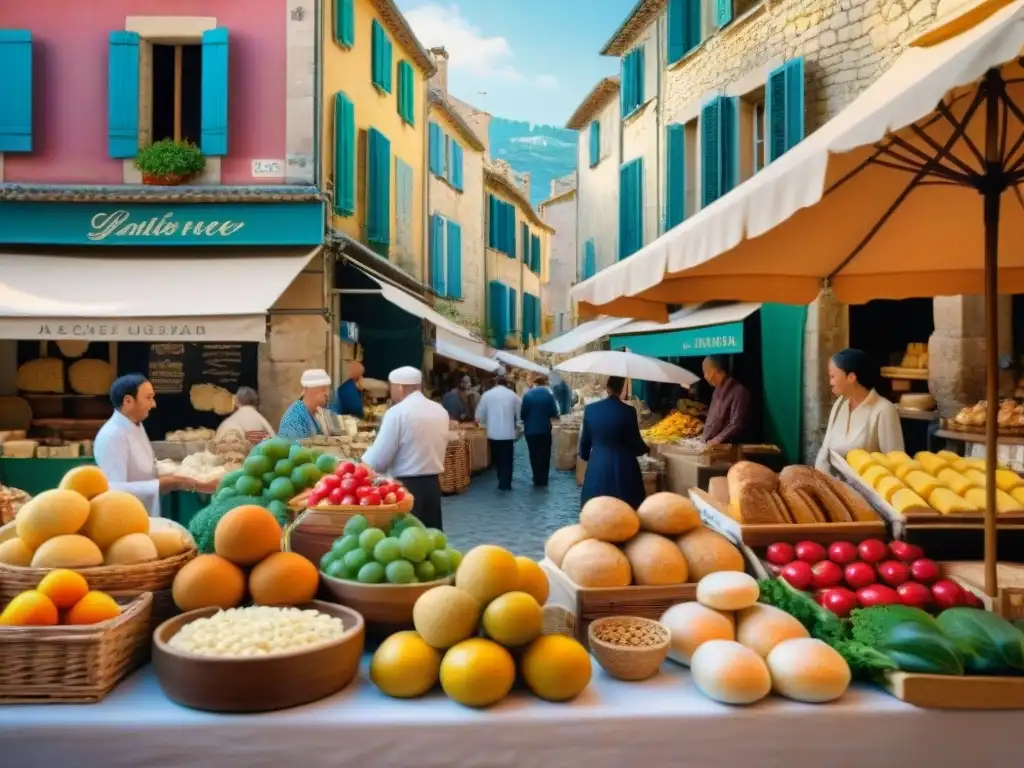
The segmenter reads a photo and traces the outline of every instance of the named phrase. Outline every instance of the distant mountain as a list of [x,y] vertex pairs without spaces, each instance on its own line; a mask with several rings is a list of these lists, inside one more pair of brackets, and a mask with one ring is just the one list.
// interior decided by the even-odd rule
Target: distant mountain
[[531,173],[531,202],[535,205],[549,197],[550,181],[575,171],[577,155],[577,132],[553,126],[536,125],[526,122],[495,117],[491,119],[489,131],[490,150],[492,158],[506,160],[516,171]]

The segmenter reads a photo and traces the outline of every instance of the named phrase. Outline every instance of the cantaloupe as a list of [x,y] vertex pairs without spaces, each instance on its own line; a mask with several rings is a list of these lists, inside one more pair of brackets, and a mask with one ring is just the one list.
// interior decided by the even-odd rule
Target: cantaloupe
[[707,527],[701,526],[678,538],[676,542],[688,564],[689,578],[690,582],[698,582],[709,574],[722,571],[736,571],[745,572],[745,562],[742,554],[729,540]]
[[517,590],[519,583],[519,567],[513,555],[503,548],[493,545],[478,545],[465,554],[456,572],[455,586],[468,592],[482,606],[504,593]]
[[19,537],[14,537],[0,543],[0,563],[20,567],[29,567],[33,556],[33,550],[28,547]]
[[640,520],[636,512],[626,503],[616,498],[605,496],[589,499],[580,511],[580,524],[589,536],[607,542],[624,542],[636,535],[640,528]]
[[244,505],[231,510],[225,514],[217,524],[214,534],[214,549],[217,554],[240,566],[254,565],[273,553],[280,551],[282,532],[280,525],[268,509],[254,505]]
[[44,542],[36,549],[31,562],[31,568],[66,568],[73,569],[95,567],[103,564],[103,555],[97,544],[82,535],[70,534],[53,537]]
[[248,585],[253,602],[259,605],[276,606],[299,606],[307,603],[314,599],[319,585],[319,576],[317,568],[306,558],[294,552],[275,552],[257,564],[250,573]]
[[558,529],[550,536],[545,544],[545,556],[556,566],[560,568],[565,554],[573,545],[590,537],[578,523]]
[[701,524],[700,514],[691,500],[675,493],[659,492],[647,497],[637,510],[641,529],[666,536],[677,536],[687,532]]
[[245,575],[239,567],[216,554],[204,554],[193,559],[180,569],[173,580],[172,595],[175,605],[184,612],[206,607],[233,608],[240,604],[244,595],[246,584]]
[[118,539],[133,533],[148,533],[150,523],[148,514],[145,507],[140,500],[128,492],[117,490],[110,490],[94,497],[89,503],[89,513],[81,532],[97,544],[101,549],[105,549]]
[[59,536],[78,533],[86,522],[90,511],[90,502],[79,494],[72,491],[56,489],[43,492],[29,500],[18,512],[16,518],[16,529],[18,536],[30,549],[35,550],[46,540]]
[[140,533],[132,533],[114,541],[106,550],[104,556],[104,564],[109,565],[131,565],[154,561],[158,559],[158,552],[155,544],[148,534]]
[[623,549],[631,567],[633,583],[637,585],[668,585],[686,583],[688,575],[688,566],[681,552],[673,541],[655,533],[641,532],[624,545]]
[[481,605],[474,597],[464,590],[448,585],[442,585],[429,590],[419,597],[413,607],[413,623],[416,630],[426,643],[435,649],[444,650],[468,638],[476,633],[481,613]]
[[625,554],[613,544],[596,539],[587,539],[576,544],[568,550],[562,562],[562,569],[570,580],[580,587],[624,587],[630,585],[632,578],[631,566]]
[[67,472],[62,479],[59,488],[65,490],[77,492],[89,500],[109,490],[108,480],[98,466],[89,464],[76,467]]

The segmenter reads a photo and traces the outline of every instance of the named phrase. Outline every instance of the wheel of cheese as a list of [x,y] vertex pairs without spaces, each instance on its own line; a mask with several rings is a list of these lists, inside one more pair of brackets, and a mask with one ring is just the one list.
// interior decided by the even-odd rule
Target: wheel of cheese
[[737,611],[749,608],[757,602],[759,595],[759,588],[755,579],[745,573],[733,571],[723,571],[707,575],[698,582],[696,591],[697,601],[707,607],[722,611]]

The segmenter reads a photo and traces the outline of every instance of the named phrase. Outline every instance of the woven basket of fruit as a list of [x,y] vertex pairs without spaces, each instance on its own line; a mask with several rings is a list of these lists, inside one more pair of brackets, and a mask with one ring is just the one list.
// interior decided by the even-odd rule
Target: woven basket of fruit
[[308,509],[338,512],[359,513],[369,511],[387,513],[392,515],[412,511],[413,497],[401,483],[378,474],[368,467],[348,461],[339,462],[334,471],[323,475],[314,487],[292,498],[288,506],[295,510]]

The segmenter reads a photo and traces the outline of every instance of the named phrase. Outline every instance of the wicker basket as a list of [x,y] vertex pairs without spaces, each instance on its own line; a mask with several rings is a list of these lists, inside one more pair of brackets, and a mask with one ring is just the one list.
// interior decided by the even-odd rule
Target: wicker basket
[[446,449],[443,474],[439,477],[442,494],[454,494],[461,493],[469,487],[471,480],[471,467],[472,463],[470,445],[466,439],[450,440]]
[[14,521],[16,515],[20,508],[31,499],[31,495],[19,489],[15,488],[0,486],[0,526],[5,525]]
[[380,507],[339,508],[308,508],[300,514],[284,530],[282,538],[282,551],[298,553],[319,567],[320,559],[330,549],[337,538],[341,536],[348,520],[357,515],[363,515],[372,526],[386,529],[392,519],[398,512]]
[[[634,681],[645,680],[656,673],[669,652],[671,634],[666,626],[651,619],[636,617],[605,617],[593,621],[589,628],[589,642],[591,651],[603,669],[611,676],[621,680]],[[658,634],[659,640],[655,645],[636,646],[607,642],[598,638],[597,634],[610,624],[619,624],[629,628],[641,629]]]
[[150,621],[152,598],[148,592],[132,598],[119,598],[124,610],[119,617],[100,624],[87,626],[25,627],[0,627],[0,704],[39,703],[92,703],[100,701],[129,673],[146,661],[150,648]]

